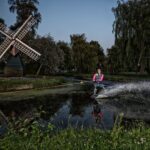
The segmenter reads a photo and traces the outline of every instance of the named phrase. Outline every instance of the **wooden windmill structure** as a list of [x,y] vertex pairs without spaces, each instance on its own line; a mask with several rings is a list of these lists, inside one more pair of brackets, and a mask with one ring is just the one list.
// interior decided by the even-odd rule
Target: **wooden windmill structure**
[[11,47],[11,54],[12,56],[16,56],[18,52],[19,51],[20,51],[28,56],[32,59],[36,61],[38,60],[41,55],[40,53],[39,53],[35,50],[23,42],[22,41],[22,40],[25,36],[31,29],[31,27],[35,24],[37,20],[34,17],[30,16],[28,18],[19,29],[15,32],[14,32],[7,28],[6,27],[4,24],[0,23],[0,33],[6,37],[5,39],[0,46],[0,59],[2,59],[6,53],[6,52],[10,50]]

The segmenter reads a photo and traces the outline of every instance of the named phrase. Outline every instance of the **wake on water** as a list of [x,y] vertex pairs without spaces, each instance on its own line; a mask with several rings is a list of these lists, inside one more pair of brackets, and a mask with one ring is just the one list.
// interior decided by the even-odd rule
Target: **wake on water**
[[132,94],[132,97],[137,97],[142,98],[146,97],[146,98],[150,99],[150,81],[139,81],[141,82],[131,83],[117,84],[106,88],[102,91],[100,92],[96,98],[97,99],[109,98],[114,97],[121,97],[130,95],[131,96]]

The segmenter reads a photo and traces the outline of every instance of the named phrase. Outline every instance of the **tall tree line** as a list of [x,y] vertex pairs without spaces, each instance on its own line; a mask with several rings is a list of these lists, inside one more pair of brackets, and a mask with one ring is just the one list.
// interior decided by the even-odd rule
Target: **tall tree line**
[[97,63],[105,59],[105,54],[104,56],[103,50],[99,43],[97,41],[93,41],[87,42],[86,38],[84,34],[73,34],[75,35],[70,35],[70,41],[72,42],[68,43],[63,41],[55,42],[51,36],[50,35],[43,37],[37,36],[34,40],[33,38],[32,47],[33,47],[39,51],[42,55],[38,63],[42,64],[42,65],[41,69],[42,73],[47,74],[59,72],[71,72],[86,73],[95,71]]
[[73,53],[74,69],[79,72],[90,72],[95,70],[96,66],[97,63],[101,62],[104,58],[105,57],[104,54],[103,49],[100,44],[96,41],[93,41],[87,42],[86,38],[84,34],[79,35],[77,34],[70,36],[71,40],[71,45]]
[[144,72],[145,70],[149,72],[150,70],[150,1],[148,0],[130,0],[126,2],[122,0],[118,0],[117,3],[117,7],[112,9],[113,12],[115,16],[115,20],[113,26],[113,30],[115,34],[115,45],[111,47],[113,48],[108,49],[108,64],[114,68],[114,70],[119,71],[136,71],[139,69],[140,72]]

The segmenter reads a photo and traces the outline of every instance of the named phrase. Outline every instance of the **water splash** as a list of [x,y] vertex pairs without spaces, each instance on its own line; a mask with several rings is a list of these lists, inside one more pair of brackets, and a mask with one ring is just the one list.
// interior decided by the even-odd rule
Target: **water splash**
[[145,94],[150,96],[150,81],[143,81],[135,83],[131,83],[117,84],[112,86],[105,89],[98,94],[97,98],[113,97],[120,96],[122,95],[127,96],[128,94],[132,95],[131,94],[134,96],[138,94],[138,95],[143,96]]

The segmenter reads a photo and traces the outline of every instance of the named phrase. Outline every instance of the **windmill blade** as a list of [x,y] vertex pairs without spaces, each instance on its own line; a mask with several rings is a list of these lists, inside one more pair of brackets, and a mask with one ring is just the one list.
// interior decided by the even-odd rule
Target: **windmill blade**
[[29,30],[30,32],[31,28],[37,21],[36,19],[31,16],[33,15],[30,15],[26,21],[24,23],[17,31],[14,35],[13,38],[19,38],[17,39],[22,40],[24,37],[28,32]]
[[[2,44],[0,46],[0,58],[2,58],[2,57],[7,51],[10,47],[12,43],[13,42],[15,42],[10,39],[6,37],[6,38]],[[4,52],[4,50],[5,50],[5,51]]]
[[36,51],[30,47],[26,44],[21,41],[24,37],[31,29],[31,27],[35,24],[37,20],[30,15],[28,18],[23,24],[15,33],[9,29],[7,29],[5,25],[1,23],[0,24],[0,33],[6,36],[6,38],[2,44],[0,46],[0,59],[1,59],[11,46],[12,45],[13,45],[19,50],[34,60],[37,61],[41,55],[41,54]]
[[28,18],[23,24],[16,32],[13,37],[13,39],[17,36],[26,25],[28,22],[32,17],[32,16],[31,14]]
[[12,40],[13,40],[11,36],[10,36],[5,32],[1,30],[0,29],[0,33],[4,35],[8,38]]
[[32,26],[36,23],[36,20],[32,17],[31,19],[24,27],[18,34],[16,37],[20,40],[22,40],[26,34],[30,31]]
[[41,54],[36,51],[24,43],[18,39],[17,38],[14,44],[15,47],[22,52],[34,60],[37,61],[41,55]]
[[13,33],[13,31],[9,29],[7,32],[11,37],[13,37],[15,33],[14,31]]
[[0,23],[0,30],[3,30],[4,31],[6,27],[4,24]]
[[15,33],[16,32],[14,32],[6,27],[4,24],[0,23],[0,29],[1,33],[5,35],[6,36],[8,36],[13,37]]

